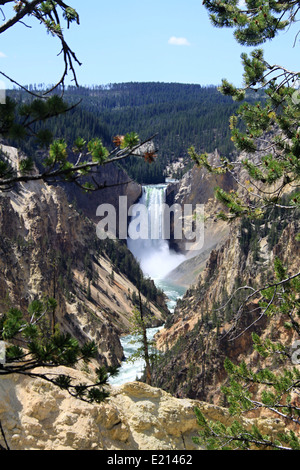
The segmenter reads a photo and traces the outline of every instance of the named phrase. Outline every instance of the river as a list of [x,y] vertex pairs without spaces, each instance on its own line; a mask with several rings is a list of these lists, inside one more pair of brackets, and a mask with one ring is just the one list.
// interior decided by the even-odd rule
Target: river
[[[143,193],[139,203],[147,207],[149,226],[149,237],[146,239],[136,239],[128,238],[127,244],[129,249],[140,263],[144,275],[153,279],[157,287],[163,290],[167,297],[167,303],[170,313],[174,311],[177,300],[184,295],[186,288],[176,285],[168,280],[168,273],[181,264],[186,259],[183,255],[170,250],[168,241],[162,238],[162,231],[161,227],[162,223],[161,211],[162,205],[165,201],[165,196],[167,184],[149,185],[143,187]],[[139,379],[143,374],[145,365],[143,360],[138,360],[133,363],[127,360],[136,350],[140,345],[131,334],[121,338],[121,342],[126,360],[122,363],[118,377],[110,379],[110,384],[116,386]],[[147,329],[148,340],[151,340],[162,327]],[[158,236],[154,238],[150,236],[150,232],[158,234]],[[135,223],[133,218],[131,223]]]

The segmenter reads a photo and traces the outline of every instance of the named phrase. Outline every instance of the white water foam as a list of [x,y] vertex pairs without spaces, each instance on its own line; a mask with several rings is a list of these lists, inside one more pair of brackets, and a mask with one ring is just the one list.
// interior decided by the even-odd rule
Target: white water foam
[[[153,279],[156,285],[164,291],[167,297],[167,304],[170,311],[173,312],[176,305],[177,300],[183,296],[186,289],[176,285],[168,281],[167,276],[170,272],[182,263],[186,259],[184,255],[179,254],[169,249],[169,245],[168,241],[162,238],[162,206],[165,201],[165,195],[167,184],[160,185],[151,185],[143,187],[143,194],[139,202],[147,207],[148,215],[149,239],[145,240],[141,239],[134,240],[128,237],[127,244],[129,249],[139,262],[144,275],[148,276]],[[116,378],[110,378],[109,383],[113,386],[117,386],[134,381],[142,377],[146,363],[141,359],[134,362],[128,361],[128,358],[141,346],[131,334],[121,338],[121,342],[125,357],[120,369],[119,374]],[[148,340],[152,340],[157,332],[163,327],[147,329],[147,334]],[[150,236],[151,233],[157,236],[155,239]]]
[[162,235],[163,217],[162,207],[165,202],[165,195],[167,184],[163,185],[151,185],[143,187],[143,194],[139,203],[146,206],[148,210],[148,230],[149,236],[147,240],[141,239],[134,240],[128,237],[127,244],[128,248],[139,262],[143,273],[154,280],[160,280],[165,278],[167,274],[177,267],[186,259],[184,255],[176,253],[175,251],[170,250],[168,240],[165,240]]

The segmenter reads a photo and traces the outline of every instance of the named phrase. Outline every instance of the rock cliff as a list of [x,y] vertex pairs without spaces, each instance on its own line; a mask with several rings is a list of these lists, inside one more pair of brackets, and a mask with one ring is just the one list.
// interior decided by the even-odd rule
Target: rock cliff
[[97,223],[99,220],[96,215],[98,206],[104,203],[106,204],[110,204],[116,209],[117,219],[117,228],[118,230],[119,210],[119,196],[127,196],[127,209],[139,199],[142,193],[142,187],[138,184],[130,179],[124,170],[115,164],[111,163],[102,167],[101,172],[97,177],[96,180],[99,185],[107,186],[107,187],[95,193],[85,193],[76,186],[65,184],[63,187],[68,197],[69,201],[73,204],[91,220]]
[[[118,365],[124,356],[119,337],[129,331],[130,319],[134,305],[133,296],[137,294],[137,289],[120,270],[117,270],[96,236],[96,228],[94,222],[78,212],[69,202],[62,188],[49,186],[41,182],[31,182],[20,186],[14,191],[0,194],[0,309],[4,311],[12,306],[25,311],[30,302],[45,295],[55,297],[58,303],[56,316],[62,330],[69,332],[81,342],[95,339],[100,353],[99,360],[106,365]],[[161,299],[157,299],[160,303],[150,303],[154,326],[163,322],[165,304]],[[18,151],[10,147],[3,148],[13,163],[18,161]],[[120,257],[127,248],[123,245]]]
[[[221,205],[215,202],[214,189],[217,185],[226,191],[228,191],[235,188],[235,182],[230,175],[212,175],[205,169],[201,169],[195,165],[179,182],[172,183],[168,186],[166,199],[169,205],[178,204],[184,209],[184,205],[191,205],[194,211],[197,204],[204,206],[204,218],[202,230],[204,231],[204,244],[198,247],[196,242],[189,251],[186,250],[186,241],[184,235],[180,241],[172,237],[170,244],[172,248],[185,254],[188,260],[183,263],[176,269],[168,275],[168,278],[180,285],[189,286],[196,282],[198,277],[203,270],[212,250],[220,247],[229,235],[229,227],[227,223],[216,218],[221,209]],[[219,164],[219,155],[217,151],[209,156],[210,164],[215,165]]]
[[[240,291],[231,299],[234,292],[241,286],[263,286],[266,279],[270,282],[274,275],[274,259],[278,256],[291,274],[299,270],[300,243],[295,240],[299,229],[299,217],[280,209],[269,213],[261,220],[255,222],[237,221],[224,229],[225,237],[218,230],[218,223],[214,217],[210,219],[211,227],[216,223],[215,233],[219,235],[218,243],[214,245],[214,230],[209,228],[206,233],[208,240],[207,252],[187,261],[172,274],[174,279],[197,279],[178,303],[173,316],[168,319],[165,326],[156,337],[158,348],[165,352],[155,372],[155,384],[178,397],[188,397],[218,403],[222,396],[220,389],[226,379],[223,360],[227,357],[237,364],[242,360],[253,365],[258,364],[258,354],[254,353],[251,333],[255,332],[262,336],[274,339],[284,339],[284,343],[292,345],[293,339],[282,325],[282,320],[278,318],[270,318],[266,315],[259,316],[256,300],[244,310],[242,315],[236,315],[244,295]],[[193,187],[186,184],[192,177],[192,173],[176,188],[180,191],[175,195],[180,201],[190,200]],[[201,171],[195,168],[195,186],[200,185],[195,202],[204,200],[201,195],[206,186],[202,186]],[[208,200],[205,208],[214,214],[219,208]],[[246,175],[241,173],[239,179],[244,180]]]
[[[193,443],[192,438],[197,435],[198,427],[194,410],[197,405],[208,419],[219,420],[226,425],[230,424],[231,419],[226,409],[188,399],[177,399],[162,390],[136,382],[130,383],[111,390],[111,397],[101,404],[90,404],[74,398],[41,379],[34,380],[20,376],[11,376],[0,379],[0,420],[3,425],[7,442],[11,450],[191,450],[200,449]],[[260,429],[280,430],[280,425],[269,419],[263,420],[244,420],[245,425],[257,424]],[[69,374],[81,381],[87,381],[87,374],[61,367],[51,372]],[[0,444],[4,444],[0,438]]]
[[[241,283],[254,285],[261,282],[270,270],[275,256],[288,263],[291,272],[297,267],[300,251],[299,243],[295,242],[295,235],[299,229],[297,221],[287,219],[280,213],[273,228],[266,219],[259,225],[234,224],[229,228],[214,218],[218,209],[210,193],[215,183],[228,190],[233,181],[214,181],[195,167],[175,189],[169,188],[170,201],[181,203],[204,203],[207,211],[205,222],[207,243],[197,257],[191,258],[174,275],[174,279],[183,279],[190,270],[189,282],[194,282],[157,338],[157,345],[165,353],[154,375],[155,388],[136,382],[112,389],[110,398],[100,405],[82,402],[42,380],[19,376],[2,377],[0,383],[0,420],[3,424],[8,442],[12,449],[65,450],[167,450],[196,449],[191,438],[197,434],[197,424],[194,409],[197,405],[207,418],[229,424],[231,419],[226,409],[220,407],[220,388],[226,378],[223,366],[225,356],[237,362],[245,358],[254,365],[258,360],[249,337],[238,333],[253,323],[252,330],[275,339],[286,333],[277,321],[269,329],[269,319],[264,317],[258,321],[253,304],[236,323],[234,304],[224,310],[219,309]],[[121,271],[116,271],[112,260],[96,238],[94,222],[80,214],[68,200],[62,188],[51,188],[43,183],[30,183],[13,192],[0,195],[0,306],[1,312],[13,305],[25,311],[29,302],[43,295],[55,295],[59,305],[56,314],[62,329],[71,333],[80,341],[95,339],[100,353],[99,362],[111,365],[119,364],[123,354],[119,338],[128,328],[137,289]],[[161,324],[166,320],[163,301],[158,299],[150,305],[154,323]],[[280,431],[280,423],[261,418],[254,420],[245,420],[244,424],[249,425],[255,422],[261,429]],[[91,371],[67,370],[60,368],[55,372],[72,374],[80,382],[89,380]],[[17,150],[6,148],[12,159],[18,159]],[[237,326],[234,339],[230,334],[233,325]],[[199,189],[199,178],[204,181]]]

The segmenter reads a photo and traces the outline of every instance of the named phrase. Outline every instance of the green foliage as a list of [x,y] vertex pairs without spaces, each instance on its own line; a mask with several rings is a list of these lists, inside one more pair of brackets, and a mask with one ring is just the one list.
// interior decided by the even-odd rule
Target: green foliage
[[281,31],[287,28],[291,22],[295,21],[295,13],[297,13],[297,2],[289,2],[271,1],[267,2],[260,0],[247,0],[242,4],[235,0],[223,1],[213,0],[215,1],[204,0],[204,5],[209,11],[212,24],[217,27],[229,27],[235,29],[235,38],[241,45],[255,46],[275,37],[278,31]]
[[[230,415],[239,417],[229,426],[225,426],[221,423],[207,421],[199,409],[195,409],[200,430],[199,435],[195,437],[194,442],[210,450],[235,450],[240,449],[247,450],[260,449],[258,450],[275,449],[288,450],[286,449],[300,450],[300,440],[296,433],[288,429],[283,432],[278,433],[276,437],[272,435],[262,434],[257,427],[245,428],[242,422],[241,416],[246,412],[259,408],[269,409],[274,413],[285,417],[287,421],[298,422],[300,411],[293,398],[293,393],[297,392],[300,374],[298,368],[285,369],[280,373],[275,373],[266,368],[254,373],[244,362],[235,366],[228,358],[225,362],[225,367],[230,379],[230,384],[222,389],[229,404]],[[275,355],[284,351],[282,345],[276,347],[268,339],[263,343],[257,335],[252,335],[257,350],[264,358],[270,355]],[[267,387],[262,390],[260,400],[250,391],[254,384]]]
[[125,148],[128,147],[132,149],[134,147],[139,144],[139,139],[138,135],[134,132],[132,132],[130,133],[125,135],[122,143],[121,148]]
[[15,337],[15,336],[19,331],[23,325],[23,316],[21,311],[17,309],[13,308],[11,308],[1,319],[1,338],[4,340],[9,340]]
[[0,177],[11,176],[14,172],[10,164],[6,159],[6,155],[1,152],[0,153]]
[[105,252],[111,261],[114,269],[116,272],[121,271],[135,286],[140,286],[140,290],[146,299],[155,303],[158,301],[158,297],[163,295],[162,291],[156,287],[155,283],[149,278],[145,277],[138,262],[129,250],[126,245],[117,240],[106,239],[102,241],[97,242],[99,253]]
[[[120,163],[132,179],[144,184],[164,182],[167,167],[180,158],[184,159],[185,168],[172,176],[181,177],[191,166],[186,149],[192,145],[199,150],[212,152],[217,148],[230,158],[234,150],[227,123],[230,116],[237,108],[237,104],[232,104],[230,99],[222,96],[215,87],[203,87],[195,85],[152,83],[127,83],[92,88],[70,87],[65,89],[64,97],[72,106],[80,101],[81,105],[60,116],[47,122],[47,127],[53,136],[64,139],[68,143],[75,142],[79,134],[87,142],[96,136],[100,138],[107,149],[111,149],[113,137],[117,134],[124,137],[121,147],[134,147],[137,143],[137,133],[142,140],[157,132],[155,140],[159,152],[155,162],[150,165],[142,158],[130,157]],[[33,136],[21,144],[25,153],[32,155],[37,151],[37,138]],[[23,92],[12,91],[7,93],[17,101],[30,99]],[[35,122],[33,131],[38,135],[43,123]],[[128,134],[128,122],[136,131]]]
[[229,210],[230,216],[226,216],[228,217],[232,216],[233,217],[241,216],[243,214],[247,213],[247,208],[236,192],[234,192],[228,193],[221,188],[216,188],[215,192],[217,200],[224,204]]
[[[252,104],[248,102],[242,104],[235,115],[230,118],[231,139],[239,152],[244,152],[249,155],[242,160],[242,164],[249,174],[249,188],[245,188],[243,183],[237,180],[238,184],[248,191],[251,204],[247,201],[247,206],[233,200],[230,194],[226,195],[217,189],[217,196],[231,212],[231,218],[236,218],[246,214],[252,217],[261,216],[261,210],[265,211],[271,204],[280,207],[284,190],[299,181],[300,175],[299,159],[300,153],[300,135],[299,130],[300,108],[294,97],[295,90],[291,87],[295,74],[287,72],[287,78],[278,84],[275,78],[267,83],[269,87],[265,87],[265,75],[269,75],[274,67],[268,65],[265,61],[261,50],[252,52],[253,60],[249,60],[243,55],[245,72],[244,77],[245,85],[244,89],[238,89],[224,81],[221,92],[236,98],[249,88],[253,90],[258,83],[265,90],[266,100]],[[203,167],[215,174],[229,173],[234,174],[235,165],[229,163],[227,158],[222,159],[219,167],[210,166],[205,155],[198,155],[192,147],[189,154],[199,167]],[[300,199],[298,193],[288,202],[291,209],[300,208]],[[256,160],[252,160],[251,155],[256,154]],[[281,69],[277,66],[279,78]],[[253,74],[258,74],[254,79]],[[261,67],[258,73],[259,63]]]
[[57,163],[63,163],[66,161],[67,157],[67,146],[66,142],[62,139],[61,140],[57,140],[53,142],[50,146],[49,155],[48,159],[45,162],[45,166],[53,166]]
[[74,142],[73,148],[73,152],[76,154],[79,154],[83,152],[85,148],[87,142],[81,137],[77,137]]
[[0,133],[4,138],[8,138],[17,141],[24,139],[25,137],[36,136],[37,140],[40,144],[45,144],[50,142],[53,140],[53,136],[48,128],[40,129],[37,134],[34,130],[35,123],[40,122],[44,122],[49,119],[60,115],[66,112],[69,108],[68,104],[63,99],[57,95],[54,95],[47,98],[36,98],[30,102],[28,101],[19,106],[17,101],[8,96],[6,100],[6,103],[1,106],[0,117]]
[[[267,98],[264,102],[244,103],[230,120],[233,141],[237,149],[251,155],[242,162],[249,175],[248,184],[239,182],[243,188],[244,194],[242,201],[234,194],[224,194],[217,188],[217,197],[227,208],[229,215],[222,213],[223,218],[242,217],[240,245],[247,256],[251,245],[256,246],[258,237],[268,235],[268,248],[272,249],[278,240],[284,225],[289,217],[278,217],[278,210],[290,212],[292,218],[298,216],[299,202],[298,193],[291,193],[291,186],[295,188],[299,182],[299,114],[300,108],[294,96],[293,82],[300,76],[279,66],[271,66],[265,61],[263,51],[258,48],[249,55],[241,54],[244,70],[244,87],[239,89],[224,80],[220,91],[238,100],[246,97],[246,91],[263,89]],[[299,427],[300,408],[298,403],[300,370],[289,344],[252,333],[253,347],[260,357],[259,365],[256,369],[243,362],[236,364],[226,358],[224,365],[228,375],[228,383],[222,388],[231,415],[239,418],[227,426],[207,421],[199,409],[195,410],[201,432],[194,442],[211,449],[235,450],[265,449],[300,450]],[[204,0],[214,26],[234,28],[237,41],[242,44],[253,46],[261,44],[297,20],[298,2],[263,2],[259,0],[247,0],[243,3],[233,0],[224,2]],[[300,285],[299,274],[291,275],[279,257],[274,258],[274,275],[265,286],[253,291],[242,305],[257,298],[261,316],[277,317],[289,332],[288,341],[293,341],[300,336],[299,311]],[[254,425],[250,430],[243,425],[242,416],[253,410],[265,411],[284,421],[286,430],[264,436]],[[266,230],[271,222],[271,231]],[[282,197],[284,191],[290,195]],[[199,165],[206,164],[199,159]],[[253,160],[251,154],[256,154]]]
[[[146,315],[141,316],[140,310],[138,308],[134,308],[130,321],[131,325],[130,329],[130,333],[133,337],[131,344],[140,345],[140,346],[135,348],[135,352],[131,354],[128,359],[130,362],[134,362],[140,359],[146,360],[145,356],[147,353],[151,362],[156,358],[157,352],[155,349],[155,341],[151,341],[146,338],[147,343],[146,348],[144,343],[146,330],[151,327],[151,320],[150,316]],[[148,351],[145,350],[148,349]]]
[[[227,428],[220,423],[207,422],[201,412],[197,409],[197,416],[200,429],[199,435],[194,441],[210,449],[294,449],[299,449],[300,441],[298,434],[292,431],[294,425],[299,426],[300,409],[296,398],[299,392],[299,386],[300,372],[290,344],[287,345],[279,341],[274,341],[270,337],[262,338],[256,333],[252,333],[253,347],[264,362],[268,358],[268,367],[262,365],[256,370],[243,361],[236,365],[226,357],[224,366],[228,376],[228,382],[222,389],[231,415],[237,417],[237,421]],[[300,281],[298,276],[289,278],[286,269],[277,256],[274,262],[275,280],[271,285],[258,291],[262,297],[259,303],[260,308],[270,316],[290,320],[283,323],[286,329],[294,332],[294,338],[300,338],[300,325],[299,321],[300,303]],[[280,416],[292,427],[287,426],[286,431],[272,435],[266,435],[262,436],[256,428],[246,429],[242,424],[242,417],[246,413],[256,409],[267,410],[276,417]]]
[[34,164],[32,159],[31,158],[27,158],[22,160],[21,161],[19,165],[19,171],[22,173],[20,174],[24,174],[32,172],[33,168],[34,168]]
[[11,307],[6,314],[0,316],[0,340],[5,341],[6,347],[5,363],[0,367],[0,376],[15,373],[38,376],[66,390],[73,396],[89,402],[101,402],[109,395],[105,387],[108,383],[109,377],[117,375],[117,368],[111,367],[107,369],[103,367],[97,369],[95,383],[91,385],[79,384],[74,384],[73,379],[69,376],[36,372],[35,369],[43,367],[52,368],[59,366],[74,367],[82,361],[87,364],[93,359],[97,359],[98,353],[95,342],[91,341],[80,346],[79,342],[68,333],[61,332],[56,324],[55,330],[51,335],[49,325],[45,324],[48,315],[58,306],[55,299],[50,298],[42,301],[36,300],[30,304],[25,315],[19,310]]
[[88,150],[90,153],[92,157],[92,161],[102,164],[106,159],[107,158],[109,153],[107,149],[103,146],[102,141],[98,138],[96,138],[91,140],[88,144]]
[[149,316],[144,312],[141,296],[139,291],[139,308],[135,308],[132,313],[131,322],[131,332],[132,338],[131,343],[135,345],[135,352],[130,355],[127,361],[134,362],[141,359],[145,362],[145,368],[146,382],[148,385],[152,385],[152,369],[153,365],[157,358],[158,353],[155,347],[155,341],[150,341],[148,338],[147,328],[151,327],[151,320]]
[[[233,421],[230,426],[226,426],[221,423],[208,422],[199,409],[195,409],[198,423],[201,429],[198,436],[193,439],[195,443],[205,447],[208,450],[223,450],[227,451],[232,450],[272,450],[276,449],[281,450],[286,450],[289,448],[295,450],[299,450],[299,446],[300,442],[296,435],[292,432],[288,432],[285,434],[280,436],[280,440],[271,440],[269,436],[262,434],[256,426],[252,426],[250,429],[246,429],[241,425],[239,421]],[[285,445],[291,446],[287,448]]]

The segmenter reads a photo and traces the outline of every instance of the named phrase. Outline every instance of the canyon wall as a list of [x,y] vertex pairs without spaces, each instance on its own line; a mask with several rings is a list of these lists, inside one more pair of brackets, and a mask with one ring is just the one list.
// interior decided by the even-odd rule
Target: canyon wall
[[[82,343],[91,340],[95,340],[99,350],[99,360],[106,365],[118,365],[124,356],[119,337],[128,332],[134,304],[133,297],[138,295],[137,289],[122,272],[116,269],[97,238],[95,223],[79,212],[69,202],[62,187],[53,187],[39,181],[19,185],[14,191],[0,194],[0,307],[3,312],[13,306],[25,312],[29,303],[44,296],[54,296],[58,303],[56,319],[63,331],[69,332]],[[162,298],[156,304],[150,303],[154,326],[162,323],[167,310]],[[10,147],[2,147],[15,165],[19,157],[18,151]],[[126,247],[122,246],[123,253]],[[146,298],[142,296],[144,303]]]
[[103,166],[100,173],[95,177],[98,184],[105,187],[99,191],[90,193],[84,192],[75,185],[65,184],[63,186],[70,202],[81,211],[91,220],[97,223],[100,219],[96,216],[97,208],[102,204],[110,204],[116,209],[117,219],[117,228],[118,230],[119,212],[119,196],[127,196],[127,210],[132,205],[138,201],[142,193],[142,189],[141,185],[131,180],[124,170],[113,163]]
[[[186,249],[186,240],[184,234],[181,240],[174,239],[174,231],[172,234],[170,245],[174,250],[185,254],[187,259],[182,265],[169,274],[169,279],[181,285],[189,286],[196,282],[198,277],[204,268],[211,251],[220,246],[229,237],[229,227],[227,223],[217,218],[217,214],[221,209],[221,205],[215,201],[214,190],[217,185],[226,191],[234,189],[236,185],[234,179],[229,175],[212,175],[205,168],[200,168],[195,165],[191,170],[187,172],[179,182],[169,184],[166,197],[167,202],[171,207],[173,204],[181,206],[184,215],[184,205],[191,205],[194,211],[197,205],[203,205],[204,209],[204,219],[202,225],[199,220],[197,230],[203,231],[203,243],[198,244],[189,242],[190,248]],[[211,165],[219,165],[219,155],[217,151],[209,156],[209,161]]]
[[[179,397],[187,397],[215,403],[219,403],[223,398],[221,387],[226,383],[227,375],[224,369],[224,361],[226,357],[237,363],[243,360],[255,366],[259,364],[259,356],[254,350],[251,336],[253,332],[276,341],[282,339],[285,344],[293,344],[293,334],[284,328],[282,318],[260,315],[257,298],[239,315],[239,307],[247,295],[247,291],[235,291],[242,286],[262,286],[274,280],[274,261],[277,256],[287,269],[287,274],[293,274],[299,270],[300,243],[295,240],[299,229],[299,215],[279,208],[270,210],[263,218],[253,221],[238,219],[230,224],[218,220],[215,215],[221,208],[215,199],[209,197],[211,188],[216,183],[215,176],[211,176],[212,185],[210,185],[210,176],[196,167],[176,187],[172,201],[189,201],[193,199],[193,188],[196,188],[194,203],[205,202],[207,251],[189,260],[170,275],[179,282],[192,281],[183,299],[179,300],[173,316],[168,318],[165,327],[156,337],[158,348],[164,353],[155,372],[154,384]],[[247,177],[246,170],[240,170],[236,177],[244,184]],[[226,182],[227,191],[232,183]]]

